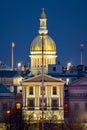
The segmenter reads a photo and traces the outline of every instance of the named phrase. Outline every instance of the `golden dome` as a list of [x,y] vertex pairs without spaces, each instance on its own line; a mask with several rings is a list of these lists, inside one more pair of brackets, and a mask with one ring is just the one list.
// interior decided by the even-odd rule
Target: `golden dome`
[[[56,46],[54,41],[50,36],[46,35],[44,37],[43,35],[44,41],[44,51],[56,51]],[[42,36],[38,35],[40,36],[38,36],[33,40],[31,44],[30,51],[42,51]]]

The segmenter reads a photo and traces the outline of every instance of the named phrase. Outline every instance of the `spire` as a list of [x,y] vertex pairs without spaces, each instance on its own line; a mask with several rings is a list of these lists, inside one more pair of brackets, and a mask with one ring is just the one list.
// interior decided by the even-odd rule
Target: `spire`
[[40,19],[40,25],[39,34],[47,34],[48,32],[46,24],[47,18],[46,20],[46,15],[44,11],[44,8],[42,8],[42,11]]
[[46,19],[46,15],[44,11],[44,8],[42,8],[42,13],[40,18],[42,19]]

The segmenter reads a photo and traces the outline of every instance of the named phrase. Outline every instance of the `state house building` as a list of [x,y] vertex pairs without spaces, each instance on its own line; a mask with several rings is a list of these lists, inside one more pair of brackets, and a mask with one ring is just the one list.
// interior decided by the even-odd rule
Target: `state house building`
[[39,35],[35,37],[31,44],[30,49],[30,56],[29,54],[30,62],[30,74],[28,78],[24,80],[23,80],[22,84],[23,98],[23,114],[25,119],[28,119],[32,114],[32,119],[35,120],[40,120],[42,116],[42,78],[42,33],[43,35],[43,40],[44,44],[43,48],[44,60],[43,58],[44,68],[44,116],[45,120],[55,120],[63,122],[64,118],[64,104],[63,100],[64,94],[64,84],[65,82],[60,78],[56,78],[51,76],[47,74],[48,72],[48,65],[56,64],[56,57],[57,59],[56,50],[56,45],[53,39],[48,35],[47,24],[47,20],[46,15],[44,11],[44,9],[42,9],[42,12],[40,18],[40,25],[39,32],[38,30]]

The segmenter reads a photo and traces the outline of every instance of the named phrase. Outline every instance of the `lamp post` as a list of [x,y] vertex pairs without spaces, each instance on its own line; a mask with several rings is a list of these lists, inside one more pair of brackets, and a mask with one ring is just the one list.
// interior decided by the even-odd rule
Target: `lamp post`
[[18,63],[17,64],[18,70],[20,73],[21,69],[21,62],[20,62]]
[[8,109],[6,112],[6,113],[8,117],[9,129],[10,130],[11,130],[11,111]]
[[16,123],[16,130],[20,130],[22,127],[22,116],[21,103],[16,103],[16,114],[17,118]]

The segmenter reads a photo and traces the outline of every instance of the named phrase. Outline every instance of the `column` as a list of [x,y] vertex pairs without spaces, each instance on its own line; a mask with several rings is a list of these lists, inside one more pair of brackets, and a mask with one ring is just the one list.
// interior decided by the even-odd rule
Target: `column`
[[62,89],[58,87],[59,97],[59,108],[61,105],[61,93],[60,89]]
[[63,85],[61,88],[61,106],[63,107],[64,96],[63,89]]

